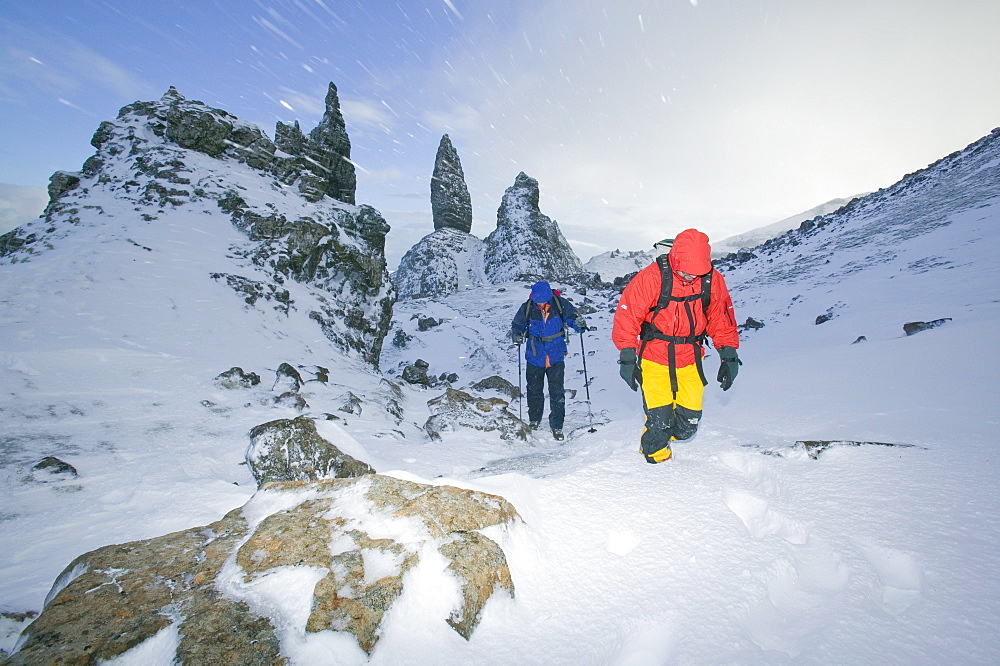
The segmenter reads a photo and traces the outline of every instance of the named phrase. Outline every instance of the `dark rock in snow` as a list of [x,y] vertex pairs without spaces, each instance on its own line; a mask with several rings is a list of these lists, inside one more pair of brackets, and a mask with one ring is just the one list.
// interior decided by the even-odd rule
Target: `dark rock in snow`
[[513,398],[517,398],[520,392],[519,389],[506,379],[497,375],[493,375],[485,378],[471,385],[471,388],[477,391],[496,391],[507,395]]
[[215,377],[216,383],[223,388],[229,389],[244,388],[250,388],[259,384],[261,380],[259,376],[255,372],[245,373],[241,367],[232,367],[231,369],[224,372]]
[[862,342],[866,342],[867,340],[866,336],[862,335],[855,340],[852,344],[857,344]]
[[427,372],[429,367],[428,363],[422,359],[417,359],[414,363],[405,367],[401,374],[401,379],[409,384],[420,385],[427,387],[432,386],[432,381]]
[[828,312],[824,314],[816,317],[815,324],[818,325],[832,320],[836,316],[832,312]]
[[482,241],[469,234],[472,223],[472,210],[470,197],[459,158],[447,134],[442,137],[437,153],[430,185],[434,232],[424,237],[405,254],[393,278],[402,299],[445,296],[468,286],[478,286],[484,282],[482,266]]
[[757,330],[762,328],[766,325],[764,323],[751,317],[748,317],[745,323],[738,327],[739,331],[742,332],[749,330]]
[[953,320],[950,318],[942,318],[926,322],[920,321],[904,323],[903,327],[904,333],[908,336],[938,327]]
[[866,446],[878,446],[891,447],[910,448],[914,445],[909,444],[891,443],[868,441],[836,440],[803,440],[796,441],[795,445],[803,447],[811,459],[817,459],[822,452],[833,446],[851,446],[855,447]]
[[425,332],[430,329],[440,325],[445,320],[439,320],[432,317],[418,317],[418,331]]
[[47,190],[50,200],[58,199],[66,193],[78,187],[80,183],[80,174],[63,171],[56,171],[50,178]]
[[437,152],[430,185],[432,210],[434,229],[453,228],[466,233],[471,232],[472,220],[471,198],[465,181],[463,169],[457,152],[451,142],[449,137],[446,133],[441,139]]
[[405,348],[413,338],[413,337],[401,329],[397,329],[392,340],[393,346],[400,348]]
[[71,465],[53,456],[46,456],[38,462],[32,467],[32,476],[33,480],[44,483],[76,478],[78,474],[77,470]]
[[281,363],[276,371],[276,378],[271,390],[280,393],[290,392],[294,393],[299,391],[303,383],[301,375],[296,368],[287,363]]
[[513,185],[506,190],[497,215],[497,227],[484,241],[484,271],[491,282],[498,283],[521,279],[560,280],[565,277],[583,272],[582,263],[563,236],[556,222],[540,212],[539,205],[540,194],[538,181],[521,172],[517,176]]
[[280,419],[254,427],[249,434],[251,443],[244,455],[258,486],[271,481],[314,481],[318,479],[354,477],[376,472],[369,465],[346,454],[319,434],[312,419],[301,416],[294,419]]

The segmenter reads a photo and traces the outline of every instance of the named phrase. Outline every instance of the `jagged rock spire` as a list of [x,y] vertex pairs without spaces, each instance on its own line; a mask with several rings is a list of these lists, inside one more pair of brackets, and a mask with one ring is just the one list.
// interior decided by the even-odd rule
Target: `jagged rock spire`
[[444,134],[441,140],[437,151],[433,173],[430,185],[434,229],[453,228],[469,234],[472,224],[472,213],[471,198],[465,181],[463,169],[457,152],[452,144],[448,134]]
[[498,212],[497,227],[484,241],[484,270],[490,281],[496,283],[525,278],[550,280],[564,278],[583,271],[582,263],[563,236],[556,222],[542,213],[539,208],[540,191],[538,181],[522,172],[517,176],[513,185],[506,190]]
[[351,147],[340,105],[336,86],[331,82],[325,99],[326,109],[320,123],[305,137],[296,121],[293,126],[277,122],[275,132],[275,143],[278,148],[291,155],[304,158],[302,166],[308,173],[308,178],[305,173],[299,187],[310,200],[316,200],[324,195],[351,204],[355,204],[356,176],[354,164],[350,160]]

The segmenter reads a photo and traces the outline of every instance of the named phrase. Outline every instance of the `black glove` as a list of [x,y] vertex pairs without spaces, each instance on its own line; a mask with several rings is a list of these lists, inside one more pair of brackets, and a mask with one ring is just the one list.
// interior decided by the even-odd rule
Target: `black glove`
[[588,331],[589,330],[585,321],[583,317],[577,317],[574,322],[576,329],[580,332]]
[[728,346],[720,346],[718,350],[721,361],[721,365],[716,380],[720,382],[722,390],[726,391],[731,387],[737,375],[742,362],[738,357],[736,348]]
[[638,366],[635,348],[625,348],[620,351],[620,356],[618,362],[620,366],[620,375],[633,391],[637,391],[639,384],[641,384],[641,372]]
[[511,331],[511,339],[515,345],[521,345],[524,341],[524,334],[519,332]]

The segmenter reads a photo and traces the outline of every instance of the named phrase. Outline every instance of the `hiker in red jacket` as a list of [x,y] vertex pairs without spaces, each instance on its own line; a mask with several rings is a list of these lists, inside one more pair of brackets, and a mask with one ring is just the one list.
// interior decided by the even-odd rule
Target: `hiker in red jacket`
[[[707,234],[688,228],[671,241],[661,241],[655,247],[670,250],[634,276],[623,292],[614,316],[612,340],[620,352],[620,375],[634,391],[641,385],[646,419],[640,449],[649,463],[659,463],[671,459],[671,441],[689,439],[695,435],[702,413],[702,398],[707,382],[702,366],[706,333],[719,353],[721,364],[717,377],[724,391],[730,388],[741,364],[737,354],[739,339],[732,301],[722,275],[712,267]],[[669,285],[669,292],[661,294],[662,285]]]

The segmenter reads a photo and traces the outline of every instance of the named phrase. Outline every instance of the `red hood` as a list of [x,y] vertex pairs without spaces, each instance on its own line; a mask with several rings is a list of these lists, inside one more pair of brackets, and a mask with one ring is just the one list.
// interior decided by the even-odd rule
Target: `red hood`
[[703,275],[708,273],[713,269],[710,256],[711,250],[707,235],[695,229],[688,229],[679,233],[676,237],[669,255],[670,264],[674,271],[680,271],[694,275]]

